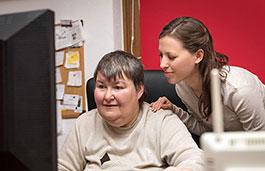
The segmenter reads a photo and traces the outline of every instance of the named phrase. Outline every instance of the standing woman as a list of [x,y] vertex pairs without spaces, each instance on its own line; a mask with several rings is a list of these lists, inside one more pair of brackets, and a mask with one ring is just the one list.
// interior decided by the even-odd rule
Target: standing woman
[[218,68],[221,78],[221,93],[223,106],[224,122],[224,131],[250,131],[265,130],[265,87],[257,76],[242,68],[227,65],[229,59],[226,55],[216,52],[213,45],[213,40],[210,33],[204,24],[200,21],[191,17],[181,17],[173,20],[165,26],[159,36],[159,50],[161,59],[160,64],[169,83],[175,84],[176,91],[188,109],[188,113],[182,110],[173,104],[165,97],[161,97],[156,101],[151,104],[153,112],[159,110],[160,108],[173,110],[185,124],[190,131],[195,134],[200,135],[205,132],[208,132],[213,130],[211,111],[212,112],[211,104],[210,83],[210,71],[214,68]]

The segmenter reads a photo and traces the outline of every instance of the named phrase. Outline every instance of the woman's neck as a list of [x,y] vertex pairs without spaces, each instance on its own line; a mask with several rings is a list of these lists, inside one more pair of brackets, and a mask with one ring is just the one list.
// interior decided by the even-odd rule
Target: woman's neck
[[192,90],[197,97],[201,97],[200,96],[202,92],[202,78],[198,69],[196,68],[192,74],[190,75],[188,79],[184,80],[184,81]]
[[133,124],[134,126],[135,121],[136,122],[139,115],[139,113],[140,109],[139,104],[136,109],[132,115],[133,116],[130,121],[126,124],[120,127],[124,128],[131,127]]

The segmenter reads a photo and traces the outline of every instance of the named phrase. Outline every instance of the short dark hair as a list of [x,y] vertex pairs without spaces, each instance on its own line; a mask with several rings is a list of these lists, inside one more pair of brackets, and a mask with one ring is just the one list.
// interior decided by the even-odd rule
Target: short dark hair
[[[132,80],[137,91],[138,90],[140,89],[141,85],[144,85],[144,74],[143,65],[141,61],[131,54],[124,51],[118,50],[113,52],[108,53],[102,57],[97,66],[94,73],[94,79],[96,80],[98,72],[101,72],[108,80],[112,79],[116,80],[117,77],[122,78],[124,73],[127,78]],[[139,102],[140,106],[141,106],[146,97],[146,92],[144,92],[142,96],[139,100]]]

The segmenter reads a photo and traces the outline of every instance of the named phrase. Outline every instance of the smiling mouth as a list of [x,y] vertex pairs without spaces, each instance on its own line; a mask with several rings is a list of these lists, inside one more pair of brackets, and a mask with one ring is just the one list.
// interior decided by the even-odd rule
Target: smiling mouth
[[111,104],[103,104],[104,106],[109,107],[114,107],[119,105]]
[[166,77],[172,75],[173,72],[164,72],[164,74]]

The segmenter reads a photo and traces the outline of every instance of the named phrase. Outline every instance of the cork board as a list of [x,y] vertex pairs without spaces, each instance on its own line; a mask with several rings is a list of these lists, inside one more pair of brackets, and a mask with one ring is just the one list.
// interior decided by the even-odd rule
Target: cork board
[[[82,110],[81,112],[77,112],[74,110],[69,109],[61,108],[62,118],[72,118],[77,117],[86,110],[85,107],[85,92],[84,65],[84,46],[82,45],[83,46],[72,48],[68,48],[56,51],[57,52],[59,52],[63,51],[64,53],[64,60],[63,65],[56,67],[56,69],[59,68],[61,73],[61,82],[55,84],[60,85],[65,85],[64,94],[67,94],[76,95],[80,96],[82,100],[80,101],[82,104]],[[67,57],[67,53],[71,53],[72,52],[78,52],[79,54],[79,68],[75,68],[67,69],[65,66],[66,59]],[[81,71],[81,86],[68,86],[67,84],[69,77],[69,72],[73,72],[74,71]],[[63,100],[61,100],[61,103],[63,103]]]

